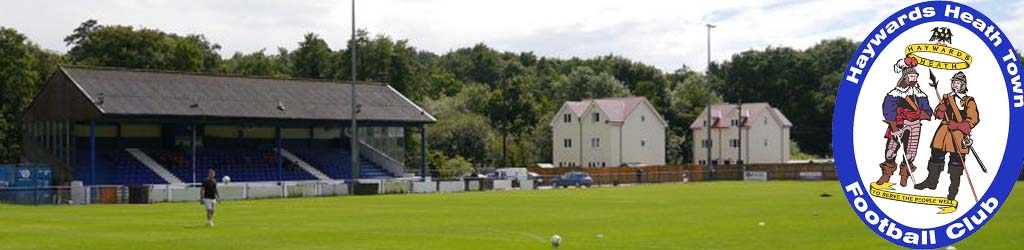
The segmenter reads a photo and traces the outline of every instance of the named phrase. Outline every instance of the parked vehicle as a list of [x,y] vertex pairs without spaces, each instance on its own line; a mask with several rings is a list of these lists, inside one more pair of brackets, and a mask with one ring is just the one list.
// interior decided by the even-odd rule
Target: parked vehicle
[[557,177],[552,180],[552,184],[555,188],[560,187],[566,188],[570,186],[574,186],[578,187],[583,186],[589,187],[593,184],[593,180],[589,174],[584,172],[575,171],[569,172]]

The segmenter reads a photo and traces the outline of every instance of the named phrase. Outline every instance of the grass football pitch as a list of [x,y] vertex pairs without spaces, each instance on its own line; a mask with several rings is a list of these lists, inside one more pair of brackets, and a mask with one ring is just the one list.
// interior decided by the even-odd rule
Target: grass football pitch
[[[644,185],[628,187],[399,195],[362,196],[233,201],[219,203],[215,228],[203,227],[204,215],[198,202],[139,205],[39,206],[0,205],[0,249],[399,249],[550,249],[549,238],[556,233],[564,239],[560,249],[900,249],[878,237],[862,224],[848,204],[838,183],[833,181],[811,182],[772,181],[762,183],[730,182]],[[957,249],[1018,249],[1024,245],[1024,199],[1017,189],[990,223],[966,240],[956,245]],[[827,192],[833,197],[819,197]]]

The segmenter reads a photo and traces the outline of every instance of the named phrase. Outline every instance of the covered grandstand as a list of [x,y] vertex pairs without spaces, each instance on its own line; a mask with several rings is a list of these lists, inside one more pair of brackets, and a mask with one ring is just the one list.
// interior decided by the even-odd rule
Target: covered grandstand
[[[64,65],[52,75],[24,114],[23,139],[24,162],[49,164],[53,166],[55,184],[64,185],[75,180],[83,181],[85,185],[192,184],[205,178],[205,169],[212,168],[238,182],[327,181],[411,176],[405,169],[405,136],[415,136],[414,131],[425,141],[425,125],[436,122],[432,116],[387,84],[371,83],[353,84],[307,80],[274,79],[100,68],[68,67]],[[354,85],[357,93],[358,155],[360,164],[352,170],[349,146],[351,132],[347,127],[352,118],[350,91]],[[425,174],[425,158],[421,158],[419,175]],[[411,153],[425,156],[425,147]]]

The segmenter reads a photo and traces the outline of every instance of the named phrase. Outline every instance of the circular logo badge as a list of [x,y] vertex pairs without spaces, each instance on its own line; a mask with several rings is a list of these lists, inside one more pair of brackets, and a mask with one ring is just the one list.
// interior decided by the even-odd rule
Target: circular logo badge
[[1024,130],[1011,128],[1024,128],[1024,91],[1021,82],[1021,64],[1008,36],[990,19],[980,12],[960,3],[940,1],[915,4],[898,11],[881,22],[862,42],[844,74],[836,101],[833,120],[833,141],[836,165],[843,190],[854,211],[869,229],[890,242],[909,248],[936,248],[953,244],[968,237],[989,222],[1004,203],[1020,173],[1024,155]]

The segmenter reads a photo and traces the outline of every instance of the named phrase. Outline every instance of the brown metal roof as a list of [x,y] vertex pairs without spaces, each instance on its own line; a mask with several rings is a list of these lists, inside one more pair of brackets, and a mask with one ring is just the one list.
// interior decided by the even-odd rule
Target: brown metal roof
[[[308,80],[275,79],[144,71],[118,69],[62,67],[63,71],[103,115],[122,116],[168,116],[254,119],[346,120],[351,120],[350,103],[350,83]],[[380,122],[431,123],[436,121],[432,116],[390,86],[379,84],[356,84],[357,100],[362,107],[357,119]]]

